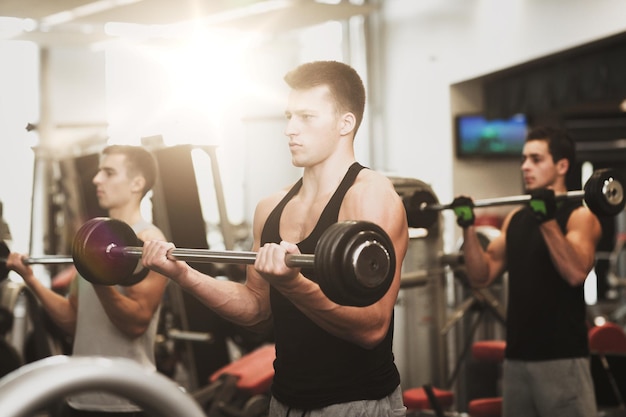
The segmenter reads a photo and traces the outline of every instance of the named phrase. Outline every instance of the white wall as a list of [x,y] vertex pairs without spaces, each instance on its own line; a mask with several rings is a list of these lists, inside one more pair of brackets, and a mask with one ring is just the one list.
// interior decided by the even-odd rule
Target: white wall
[[0,42],[0,103],[0,200],[3,204],[3,217],[9,225],[12,239],[8,244],[22,251],[27,251],[30,233],[31,193],[33,174],[32,164],[33,152],[30,148],[37,143],[37,137],[25,129],[28,123],[36,122],[39,117],[38,109],[38,52],[34,45],[22,42]]
[[[417,178],[431,185],[441,202],[450,202],[455,195],[480,184],[488,195],[475,197],[484,197],[518,193],[520,184],[515,178],[515,172],[519,167],[516,162],[483,164],[469,163],[462,167],[462,177],[454,190],[453,176],[459,175],[458,161],[454,161],[450,93],[450,85],[622,32],[626,29],[626,2],[619,0],[600,0],[591,2],[586,0],[385,0],[383,4],[384,26],[384,88],[385,93],[384,102],[385,137],[389,158],[388,165],[404,175]],[[457,227],[448,213],[446,217],[446,242],[453,242]]]
[[[86,49],[55,49],[48,52],[40,50],[32,43],[20,41],[1,41],[0,46],[0,141],[0,199],[4,207],[3,217],[10,227],[12,236],[11,250],[27,253],[41,254],[43,231],[37,218],[46,215],[36,206],[42,195],[38,195],[33,202],[34,157],[36,152],[44,159],[49,156],[72,152],[70,145],[80,138],[96,135],[103,130],[106,120],[104,86],[104,65],[103,54]],[[36,124],[36,130],[27,133],[25,128],[28,123]],[[35,246],[31,248],[31,228]],[[34,218],[35,225],[31,225],[31,210]],[[48,93],[41,95],[42,89]]]

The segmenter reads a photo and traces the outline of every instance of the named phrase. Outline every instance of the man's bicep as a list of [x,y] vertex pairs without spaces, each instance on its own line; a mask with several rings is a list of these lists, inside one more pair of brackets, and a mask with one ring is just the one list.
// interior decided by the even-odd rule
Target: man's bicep
[[576,249],[582,255],[588,257],[595,257],[596,248],[602,235],[602,229],[599,221],[595,215],[588,211],[583,210],[574,212],[568,223],[566,238]]
[[167,285],[168,285],[169,280],[165,277],[151,270],[143,280],[133,286],[128,288],[126,295],[130,298],[148,307],[153,313],[161,302]]
[[489,264],[490,275],[491,281],[504,273],[506,269],[506,240],[504,235],[499,235],[492,240],[488,245],[486,251],[487,257]]

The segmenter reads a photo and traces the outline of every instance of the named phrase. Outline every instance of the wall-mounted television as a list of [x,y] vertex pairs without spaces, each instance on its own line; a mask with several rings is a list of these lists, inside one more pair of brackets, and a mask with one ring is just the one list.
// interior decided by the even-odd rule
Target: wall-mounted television
[[458,158],[485,157],[494,157],[509,158],[521,156],[525,138],[528,128],[528,122],[526,116],[522,114],[518,114],[506,119],[487,119],[481,114],[462,114],[455,117],[455,138],[456,154]]

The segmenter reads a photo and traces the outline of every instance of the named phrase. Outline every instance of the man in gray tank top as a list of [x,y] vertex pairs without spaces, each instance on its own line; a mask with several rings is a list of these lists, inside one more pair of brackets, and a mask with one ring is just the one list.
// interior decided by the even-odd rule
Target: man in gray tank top
[[[155,369],[154,347],[161,301],[168,281],[164,276],[152,271],[141,282],[129,287],[96,285],[77,275],[71,285],[68,297],[64,297],[45,286],[35,277],[31,268],[22,262],[23,254],[11,253],[6,265],[21,275],[25,282],[40,301],[44,309],[62,330],[73,337],[72,355],[77,356],[91,356],[122,357],[131,359],[151,370]],[[143,218],[140,209],[141,200],[154,185],[157,167],[152,154],[142,147],[113,145],[103,149],[98,171],[94,178],[99,205],[108,211],[109,216],[130,224],[141,240],[165,240],[162,232]],[[124,416],[135,417],[144,415],[139,407],[124,398],[100,392],[88,392],[70,397],[64,413],[68,417]]]

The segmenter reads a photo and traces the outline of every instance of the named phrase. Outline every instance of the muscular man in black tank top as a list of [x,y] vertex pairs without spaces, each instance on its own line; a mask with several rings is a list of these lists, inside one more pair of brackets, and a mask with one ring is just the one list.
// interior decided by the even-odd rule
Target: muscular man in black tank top
[[527,191],[531,193],[531,200],[527,206],[512,211],[504,220],[501,235],[491,241],[483,252],[472,223],[471,200],[460,196],[452,204],[459,212],[458,224],[463,227],[464,255],[469,280],[475,286],[486,286],[507,270],[509,283],[506,330],[506,346],[503,379],[503,417],[583,417],[596,415],[595,395],[589,367],[589,353],[583,285],[595,262],[595,249],[601,235],[601,226],[595,215],[579,202],[555,202],[554,195],[566,192],[566,174],[574,162],[574,144],[565,131],[548,128],[536,128],[528,133],[524,148],[521,168]]
[[[286,75],[285,80],[291,89],[285,113],[287,120],[285,131],[294,166],[303,168],[302,179],[261,200],[256,207],[253,223],[254,249],[257,253],[255,264],[247,268],[247,278],[244,284],[209,279],[183,262],[166,260],[166,252],[174,246],[157,242],[145,242],[143,264],[170,277],[220,315],[240,325],[252,326],[271,319],[274,326],[276,349],[275,373],[269,416],[402,416],[406,413],[392,352],[393,310],[400,286],[400,270],[408,246],[408,225],[403,204],[393,185],[387,177],[370,169],[364,169],[355,159],[354,138],[362,119],[365,105],[365,92],[362,81],[354,69],[342,63],[331,61],[319,61],[301,65]],[[341,306],[330,300],[320,289],[313,273],[285,266],[285,255],[289,253],[312,253],[321,234],[333,223],[346,220],[369,221],[380,225],[393,241],[396,257],[396,269],[392,285],[380,301],[365,307]]]

